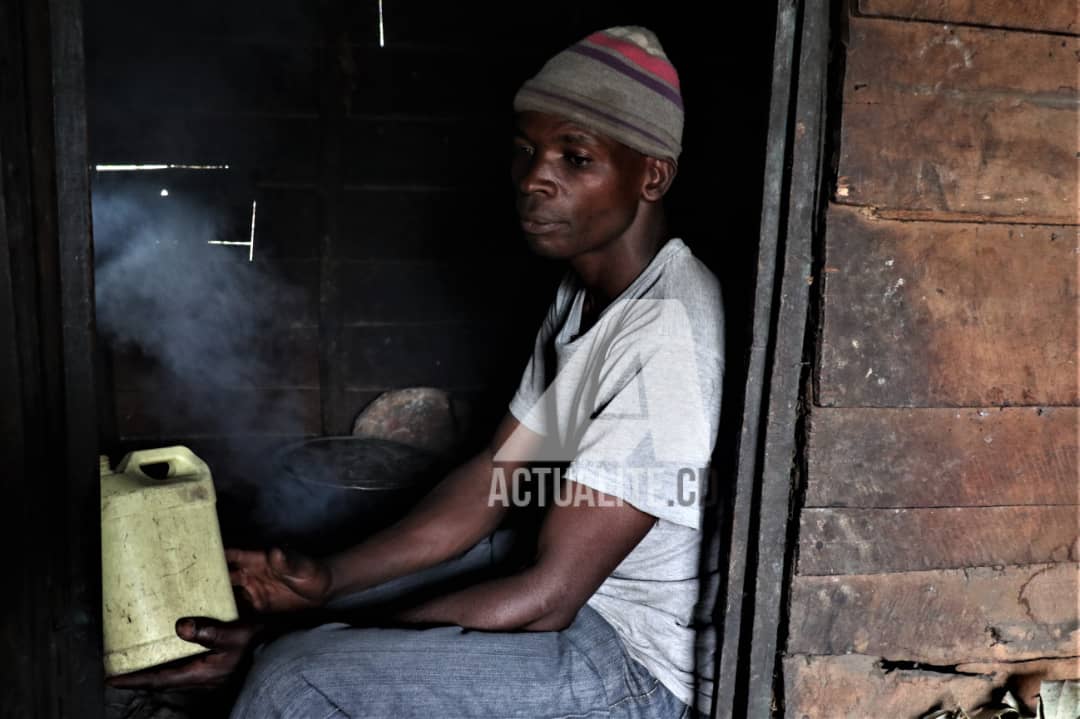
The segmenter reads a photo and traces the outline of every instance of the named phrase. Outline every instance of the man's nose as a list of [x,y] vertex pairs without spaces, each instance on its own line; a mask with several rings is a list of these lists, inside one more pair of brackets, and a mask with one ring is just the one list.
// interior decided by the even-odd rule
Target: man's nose
[[533,156],[522,160],[518,170],[519,176],[517,180],[518,189],[521,194],[552,193],[554,186],[550,165],[541,158]]

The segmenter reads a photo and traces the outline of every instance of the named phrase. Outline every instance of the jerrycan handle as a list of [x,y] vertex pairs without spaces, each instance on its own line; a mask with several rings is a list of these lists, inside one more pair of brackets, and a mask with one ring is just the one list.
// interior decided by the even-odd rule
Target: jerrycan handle
[[133,451],[126,455],[121,461],[116,470],[117,473],[132,474],[151,481],[158,481],[148,475],[142,470],[143,466],[154,464],[168,464],[168,472],[164,479],[203,474],[209,474],[209,469],[205,462],[184,446],[167,447]]

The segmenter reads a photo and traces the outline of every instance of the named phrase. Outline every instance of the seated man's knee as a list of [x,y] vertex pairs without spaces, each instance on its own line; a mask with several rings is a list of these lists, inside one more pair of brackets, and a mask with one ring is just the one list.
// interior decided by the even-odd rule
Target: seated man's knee
[[298,708],[307,708],[324,700],[309,679],[313,673],[317,674],[320,661],[318,648],[326,646],[326,638],[319,636],[321,629],[295,632],[283,636],[257,650],[252,665],[231,715],[231,719],[267,719],[280,716],[299,716],[292,711]]

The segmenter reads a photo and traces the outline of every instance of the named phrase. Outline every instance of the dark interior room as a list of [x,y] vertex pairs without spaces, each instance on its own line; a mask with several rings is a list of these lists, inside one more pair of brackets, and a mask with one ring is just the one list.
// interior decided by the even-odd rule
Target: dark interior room
[[725,719],[1080,717],[1079,328],[1080,24],[1076,0],[782,0],[734,3],[549,0],[546,4],[374,0],[137,2],[133,0],[0,0],[0,488],[7,513],[0,525],[0,719],[264,719],[268,717],[663,717]]
[[[144,3],[127,0],[87,0],[34,9],[28,2],[4,2],[9,69],[35,56],[31,45],[52,33],[56,85],[57,30],[66,9],[83,14],[62,31],[86,53],[65,58],[83,72],[91,254],[60,261],[90,289],[92,314],[85,317],[87,376],[64,375],[65,388],[80,384],[82,405],[67,403],[64,416],[96,435],[82,444],[82,458],[100,454],[106,472],[131,452],[183,445],[212,470],[221,535],[227,548],[283,543],[313,555],[334,551],[388,524],[419,499],[431,479],[488,443],[518,382],[565,266],[533,255],[521,237],[509,175],[514,93],[550,56],[595,31],[618,25],[641,25],[655,31],[680,78],[687,118],[677,179],[665,200],[671,237],[679,237],[721,281],[726,321],[724,398],[713,463],[720,489],[706,530],[720,543],[729,509],[749,357],[777,17],[772,2],[727,5],[722,21],[708,3],[576,2],[473,4],[403,0]],[[103,703],[71,712],[71,700],[101,697],[99,627],[82,616],[74,633],[25,664],[26,679],[57,654],[78,646],[67,673],[46,691],[23,688],[10,694],[13,716],[226,717],[229,693],[182,695],[107,690]],[[82,517],[56,538],[43,565],[27,558],[26,577],[94,563],[97,532],[79,535],[97,519]],[[346,487],[306,486],[282,467],[306,452],[315,454]],[[48,413],[62,399],[47,377],[63,369],[56,365],[38,377],[45,395],[33,419],[46,436],[72,438]],[[41,619],[97,604],[96,577],[78,579]],[[416,454],[402,453],[397,443],[358,442],[367,430],[383,437],[424,435]],[[42,117],[63,114],[31,82],[23,100]],[[34,130],[8,121],[5,157],[20,157],[10,139]],[[76,485],[68,454],[51,468]],[[39,637],[44,626],[33,620],[23,634]],[[47,441],[37,440],[37,457],[49,454]],[[72,495],[98,501],[82,488]],[[41,494],[26,488],[26,503]]]

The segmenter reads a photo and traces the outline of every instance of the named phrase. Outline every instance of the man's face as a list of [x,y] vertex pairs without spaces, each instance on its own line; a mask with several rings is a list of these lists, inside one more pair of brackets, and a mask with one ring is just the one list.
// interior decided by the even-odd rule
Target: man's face
[[512,165],[512,177],[517,193],[517,209],[526,238],[534,251],[543,256],[560,259],[570,259],[587,252],[601,249],[621,236],[631,224],[637,212],[645,175],[646,157],[622,144],[561,117],[531,111],[518,114]]

